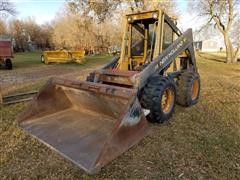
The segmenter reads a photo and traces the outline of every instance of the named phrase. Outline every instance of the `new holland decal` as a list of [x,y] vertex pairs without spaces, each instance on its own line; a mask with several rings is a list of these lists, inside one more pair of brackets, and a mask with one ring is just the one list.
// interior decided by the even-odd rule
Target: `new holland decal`
[[184,44],[187,40],[185,37],[184,39],[179,42],[176,46],[177,47],[173,48],[165,57],[164,56],[160,62],[160,65],[164,64],[164,63],[172,57]]

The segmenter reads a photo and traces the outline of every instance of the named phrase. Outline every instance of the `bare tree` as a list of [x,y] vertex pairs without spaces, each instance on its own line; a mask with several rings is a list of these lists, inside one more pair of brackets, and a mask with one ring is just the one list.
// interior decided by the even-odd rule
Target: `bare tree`
[[[158,1],[140,0],[126,0],[126,1],[132,12],[148,10],[158,9],[160,8],[167,12],[167,13],[172,15],[176,15],[175,12],[175,5],[173,0],[164,0]],[[125,2],[124,0],[123,2]]]
[[51,40],[52,30],[51,26],[47,25],[42,25],[42,26],[36,23],[34,19],[30,18],[27,19],[23,21],[23,27],[28,38],[28,43],[34,43],[38,45],[38,47],[43,49],[48,48],[51,46]]
[[0,20],[0,34],[5,34],[7,31],[6,26],[4,22]]
[[235,52],[235,62],[237,61],[237,57],[239,60],[240,56],[240,18],[238,18],[237,21],[236,20],[233,24],[233,27],[231,32],[231,36],[232,42],[235,47],[237,47],[237,48]]
[[90,13],[94,14],[99,22],[103,22],[106,18],[107,17],[111,15],[116,8],[120,5],[122,1],[120,0],[100,0],[96,1],[86,0],[68,0],[68,4],[72,12],[79,13],[80,13],[83,15],[87,15]]
[[94,18],[90,15],[80,12],[82,11],[77,12],[73,11],[68,5],[64,9],[64,13],[60,12],[58,18],[56,18],[53,27],[53,41],[57,48],[78,49],[84,49],[88,51],[95,52],[107,52],[110,48],[115,46],[119,46],[122,37],[121,32],[121,23],[115,19],[116,17],[109,16],[107,21],[102,21],[100,24],[98,18]]
[[52,49],[54,47],[53,38],[53,30],[54,30],[51,24],[43,24],[45,25],[41,25],[41,30],[40,37],[38,39],[39,44],[43,45],[42,46],[42,49]]
[[125,7],[126,9],[130,9],[131,12],[135,12],[139,11],[146,10],[161,8],[168,12],[174,12],[174,1],[172,0],[153,1],[145,0],[100,0],[96,1],[88,0],[68,0],[68,4],[72,12],[87,15],[92,14],[96,16],[98,21],[101,23],[107,18],[112,16],[116,11],[118,8]]
[[18,52],[32,50],[32,44],[37,45],[37,48],[43,48],[41,49],[50,48],[52,45],[52,37],[53,31],[51,26],[46,24],[47,25],[41,25],[41,26],[36,23],[34,19],[30,18],[29,18],[25,20],[20,20],[14,19],[9,22],[9,34],[14,38],[15,42],[14,50]]
[[12,15],[16,15],[17,13],[17,12],[13,3],[8,0],[0,0],[0,12],[6,13]]
[[195,0],[189,5],[193,6],[194,10],[199,11],[198,15],[201,17],[207,17],[208,19],[206,24],[204,25],[210,26],[214,26],[221,34],[224,39],[224,43],[226,48],[226,61],[227,63],[236,62],[238,57],[240,46],[239,47],[240,41],[239,37],[237,40],[238,42],[238,48],[237,46],[235,51],[232,40],[231,39],[231,32],[237,33],[239,34],[240,33],[240,29],[235,29],[237,30],[233,31],[234,26],[233,25],[235,21],[239,18],[239,12],[237,12],[237,8],[239,8],[238,3],[237,5],[238,0],[205,0],[197,1],[199,0]]
[[55,44],[58,48],[72,48],[81,46],[85,49],[97,52],[105,52],[110,49],[118,49],[120,46],[122,38],[121,31],[124,29],[121,25],[121,19],[123,14],[130,12],[136,12],[138,11],[162,8],[168,11],[169,10],[173,11],[174,4],[172,0],[159,1],[153,2],[145,0],[100,0],[96,1],[88,0],[68,0],[66,6],[55,21],[53,36],[53,40]]
[[14,39],[16,43],[16,46],[14,48],[15,51],[19,52],[23,52],[27,50],[27,43],[28,39],[27,34],[25,29],[24,24],[22,21],[18,20],[12,20],[9,25],[10,33],[10,34]]

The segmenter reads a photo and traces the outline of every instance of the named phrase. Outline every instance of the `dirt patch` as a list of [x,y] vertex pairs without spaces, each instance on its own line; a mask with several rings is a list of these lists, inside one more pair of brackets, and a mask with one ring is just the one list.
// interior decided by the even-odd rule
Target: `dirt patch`
[[20,88],[24,85],[34,83],[40,80],[46,80],[52,77],[58,77],[74,79],[85,79],[85,76],[95,68],[99,68],[114,58],[110,55],[86,56],[83,64],[70,63],[62,64],[52,64],[46,65],[40,62],[39,57],[41,57],[41,53],[37,52],[33,53],[18,53],[14,55],[13,69],[8,71],[9,70],[0,69],[0,89],[3,94],[5,94],[12,90]]
[[92,68],[79,69],[74,68],[70,69],[63,69],[63,68],[48,66],[50,67],[36,67],[29,69],[21,69],[10,71],[5,71],[0,73],[0,77],[1,88],[2,94],[5,94],[10,91],[14,89],[21,87],[22,85],[26,85],[27,83],[31,83],[37,81],[37,80],[48,79],[51,77],[58,77],[70,79],[75,79],[84,80],[87,75],[94,69]]

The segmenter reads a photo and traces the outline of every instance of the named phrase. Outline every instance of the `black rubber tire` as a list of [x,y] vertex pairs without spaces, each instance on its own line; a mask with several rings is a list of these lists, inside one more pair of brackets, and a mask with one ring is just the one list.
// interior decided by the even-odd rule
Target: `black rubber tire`
[[[176,100],[176,91],[175,82],[169,77],[163,77],[159,76],[157,77],[153,77],[143,90],[142,98],[141,99],[141,103],[143,107],[150,110],[150,113],[147,118],[150,122],[153,122],[162,123],[168,120],[172,115],[173,114]],[[167,113],[163,111],[162,104],[162,98],[166,89],[168,89],[173,93],[173,97],[172,104],[170,107],[170,109]]]
[[5,62],[5,69],[10,70],[11,70],[13,66],[12,67],[12,63],[11,59],[6,59]]
[[41,62],[44,63],[45,63],[45,60],[43,54],[41,57]]
[[[177,92],[177,104],[181,105],[186,107],[194,105],[198,102],[200,94],[200,88],[201,86],[199,73],[190,71],[186,71],[182,73],[181,74],[178,78],[176,82]],[[193,98],[192,97],[192,85],[195,79],[198,84],[198,89],[196,92],[197,95]]]

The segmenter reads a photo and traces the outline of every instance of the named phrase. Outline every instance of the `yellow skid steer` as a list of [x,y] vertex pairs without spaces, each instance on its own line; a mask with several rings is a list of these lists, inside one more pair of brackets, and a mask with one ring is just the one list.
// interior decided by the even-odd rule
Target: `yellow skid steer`
[[47,83],[34,98],[27,109],[18,118],[19,125],[33,136],[77,165],[89,173],[97,173],[101,168],[140,141],[147,133],[149,129],[147,120],[153,122],[162,123],[170,118],[174,110],[175,102],[184,106],[190,106],[196,104],[198,101],[200,90],[200,79],[197,70],[193,47],[192,33],[191,28],[182,34],[176,26],[175,20],[166,15],[162,10],[150,11],[126,15],[125,31],[123,37],[121,55],[102,68],[89,74],[86,81],[77,81],[55,78],[50,79]]

